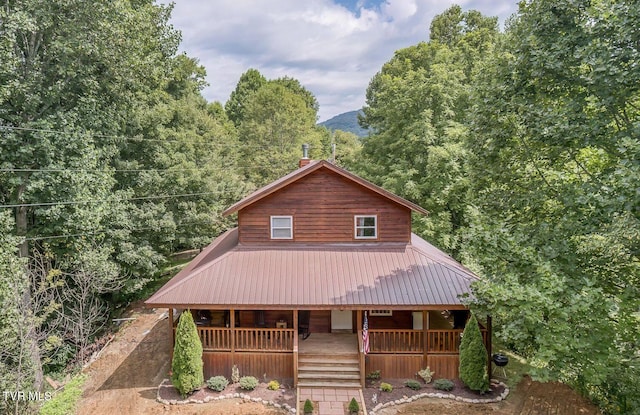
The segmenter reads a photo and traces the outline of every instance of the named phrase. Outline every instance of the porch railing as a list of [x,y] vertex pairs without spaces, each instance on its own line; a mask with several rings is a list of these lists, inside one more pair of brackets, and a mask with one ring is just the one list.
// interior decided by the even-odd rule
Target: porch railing
[[423,351],[423,332],[416,330],[377,329],[369,330],[370,353],[418,353]]
[[[419,330],[374,329],[369,330],[370,348],[370,353],[423,353],[425,345],[423,331]],[[459,349],[460,341],[463,330],[457,329],[450,329],[448,330],[427,330],[427,353],[434,354],[459,353]],[[481,331],[485,345],[487,340],[487,331],[481,328]]]
[[294,329],[262,328],[235,328],[235,351],[264,351],[293,352],[294,334]]
[[232,330],[231,328],[207,327],[197,327],[198,333],[203,345],[203,350],[210,351],[232,351],[232,340],[234,340],[235,351],[260,351],[283,352],[292,352],[295,334],[293,329],[265,328],[236,328]]

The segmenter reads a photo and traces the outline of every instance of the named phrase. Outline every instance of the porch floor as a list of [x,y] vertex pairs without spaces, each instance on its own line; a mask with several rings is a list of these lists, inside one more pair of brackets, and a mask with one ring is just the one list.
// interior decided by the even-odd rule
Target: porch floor
[[331,355],[338,354],[357,354],[358,348],[357,334],[347,333],[313,333],[305,340],[300,339],[299,344],[299,354],[327,354]]

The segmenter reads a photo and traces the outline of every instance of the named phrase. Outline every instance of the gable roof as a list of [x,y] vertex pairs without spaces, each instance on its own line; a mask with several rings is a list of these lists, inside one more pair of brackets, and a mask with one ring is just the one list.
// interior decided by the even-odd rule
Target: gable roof
[[366,244],[346,243],[324,244],[304,244],[296,243],[253,246],[239,245],[237,228],[222,234],[183,270],[145,302],[146,307],[159,307],[260,308],[357,308],[377,306],[393,309],[413,309],[428,306],[464,307],[459,295],[470,293],[470,284],[478,279],[474,274],[439,249],[412,233],[411,243],[374,243]]
[[427,210],[380,187],[356,175],[325,160],[313,161],[306,165],[257,190],[225,210],[221,215],[226,216],[236,212],[247,206],[252,204],[274,193],[292,183],[320,169],[325,168],[359,185],[384,197],[413,211],[424,214],[428,214]]

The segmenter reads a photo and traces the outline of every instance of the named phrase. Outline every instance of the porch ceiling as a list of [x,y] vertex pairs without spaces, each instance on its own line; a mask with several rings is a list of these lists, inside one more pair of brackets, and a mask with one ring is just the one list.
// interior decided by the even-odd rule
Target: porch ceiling
[[478,278],[450,257],[414,234],[410,244],[397,243],[345,244],[292,244],[272,246],[250,246],[238,245],[237,229],[220,236],[187,267],[144,303],[151,307],[196,307],[249,309],[254,308],[309,308],[341,308],[350,309],[374,307],[395,309],[464,308],[459,296],[470,291],[470,284]]

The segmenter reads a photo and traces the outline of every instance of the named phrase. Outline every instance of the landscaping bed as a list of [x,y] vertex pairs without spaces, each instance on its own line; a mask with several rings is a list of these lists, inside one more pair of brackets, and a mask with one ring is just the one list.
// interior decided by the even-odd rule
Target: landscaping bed
[[[490,391],[484,394],[480,394],[467,388],[460,380],[452,380],[454,386],[451,391],[438,390],[434,386],[434,381],[427,384],[421,382],[421,389],[414,390],[404,385],[407,379],[383,379],[381,380],[367,380],[366,386],[363,390],[363,396],[368,409],[374,408],[378,405],[401,400],[428,393],[431,394],[440,394],[447,398],[462,401],[472,400],[491,401],[496,401],[504,399],[503,394],[506,388],[505,384],[492,382]],[[382,382],[390,384],[393,388],[391,392],[385,392],[380,390],[380,386]],[[372,401],[376,394],[376,402]]]
[[281,384],[279,389],[275,390],[271,390],[267,388],[267,383],[262,382],[253,390],[245,390],[241,388],[236,384],[229,384],[223,391],[218,392],[208,388],[206,386],[183,399],[173,386],[169,380],[164,380],[158,389],[158,401],[167,404],[175,405],[193,403],[202,403],[231,398],[242,398],[272,406],[285,409],[296,407],[296,389],[286,384]]

